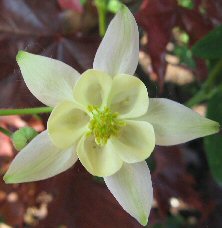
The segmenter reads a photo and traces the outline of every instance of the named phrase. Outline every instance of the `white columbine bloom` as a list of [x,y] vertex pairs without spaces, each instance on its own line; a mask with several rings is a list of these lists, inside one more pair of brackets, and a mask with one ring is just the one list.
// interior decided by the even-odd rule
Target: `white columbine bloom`
[[139,45],[139,37],[137,25],[133,16],[127,8],[123,7],[111,22],[94,59],[93,69],[88,70],[81,75],[71,67],[57,60],[20,51],[16,57],[26,84],[30,91],[43,103],[54,108],[48,120],[47,129],[36,137],[22,150],[18,154],[13,161],[4,177],[5,183],[17,183],[41,180],[54,176],[73,166],[78,159],[92,175],[103,177],[108,188],[123,208],[143,225],[147,224],[153,198],[153,193],[150,172],[145,161],[150,155],[156,145],[173,145],[218,132],[219,124],[203,117],[182,105],[170,100],[159,98],[149,99],[145,85],[137,78],[133,76],[138,65]]

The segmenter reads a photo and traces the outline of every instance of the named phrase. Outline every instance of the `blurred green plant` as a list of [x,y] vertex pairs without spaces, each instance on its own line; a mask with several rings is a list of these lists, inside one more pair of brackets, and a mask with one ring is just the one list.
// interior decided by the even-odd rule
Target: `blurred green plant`
[[178,27],[177,26],[174,30],[174,37],[175,41],[173,51],[172,49],[172,54],[178,57],[180,62],[180,64],[182,64],[188,67],[189,68],[194,69],[196,66],[195,61],[194,61],[192,52],[190,49],[189,45],[190,39],[189,34]]
[[122,4],[120,0],[95,0],[95,4],[98,12],[99,20],[99,32],[101,37],[103,37],[105,34],[107,26],[107,12],[110,12],[115,14],[121,8]]
[[0,127],[0,132],[4,134],[5,134],[5,135],[10,137],[12,133],[8,130],[2,127]]
[[[35,107],[37,108],[32,108],[16,109],[0,109],[0,116],[4,116],[17,115],[36,115],[42,113],[49,113],[53,110],[52,109],[51,107]],[[11,136],[11,132],[6,129],[2,127],[0,127],[0,132],[10,137]]]
[[194,69],[196,65],[195,62],[192,57],[192,53],[188,46],[189,45],[182,45],[184,46],[179,45],[175,45],[173,52],[173,54],[175,54],[178,58],[179,56],[180,62],[180,63],[185,65],[192,69]]
[[158,223],[157,223],[153,225],[152,224],[152,228],[177,228],[186,227],[184,226],[185,222],[183,217],[179,215],[175,215],[177,216],[169,216],[165,222],[164,224]]
[[[209,70],[209,74],[207,79],[201,86],[199,91],[188,101],[187,106],[193,106],[198,104],[202,102],[208,102],[207,117],[219,122],[222,126],[222,76],[222,48],[221,44],[222,36],[222,26],[218,26],[195,44],[192,48],[192,52],[194,56],[202,58],[206,60]],[[210,136],[204,139],[204,144],[207,158],[210,169],[213,176],[216,182],[222,185],[222,154],[219,149],[222,148],[221,134],[216,135]]]
[[177,3],[178,1],[178,5],[179,5],[186,8],[191,9],[192,9],[194,8],[194,4],[193,0],[178,0]]
[[113,13],[117,13],[120,9],[122,4],[120,0],[109,0],[107,7],[108,11],[109,11]]
[[220,43],[222,39],[222,26],[219,26],[209,33],[203,38],[196,43],[192,48],[192,52],[194,56],[206,59],[207,63],[208,63],[209,73],[207,80],[204,82],[200,89],[198,93],[197,93],[188,101],[186,105],[190,107],[200,103],[201,102],[209,100],[217,91],[222,89],[222,80],[221,76],[222,70],[222,47]]
[[[217,183],[221,185],[222,185],[222,155],[221,151],[222,145],[222,136],[221,134],[218,134],[204,138],[204,144],[206,152],[206,154],[208,162],[212,175]],[[216,121],[218,121],[222,126],[222,89],[220,89],[209,99],[208,104],[207,116],[208,118],[212,118]]]
[[214,59],[221,58],[222,56],[222,47],[221,43],[222,35],[222,25],[217,27],[200,40],[193,46],[192,51],[194,55],[201,58],[210,59]]
[[86,0],[80,0],[80,3],[83,5],[88,1]]

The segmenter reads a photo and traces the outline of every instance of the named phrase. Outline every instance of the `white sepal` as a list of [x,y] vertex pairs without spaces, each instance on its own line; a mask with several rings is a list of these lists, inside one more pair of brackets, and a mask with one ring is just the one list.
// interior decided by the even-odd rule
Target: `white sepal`
[[134,17],[127,7],[123,6],[120,10],[116,15],[109,25],[105,35],[98,49],[94,60],[93,67],[94,69],[101,70],[108,73],[113,77],[119,73],[123,73],[131,75],[135,73],[136,68],[138,64],[139,52],[139,34],[137,25]]
[[146,121],[153,125],[155,134],[156,144],[166,146],[170,145],[174,145],[182,143],[201,137],[202,137],[219,132],[219,123],[203,117],[197,113],[190,109],[176,102],[172,101],[168,99],[160,98],[154,98],[149,100],[150,101],[148,110],[146,114],[138,119],[144,121]]
[[80,75],[76,70],[64,63],[60,61],[50,58],[38,55],[36,55],[23,51],[19,51],[16,58],[21,71],[25,82],[31,93],[39,100],[46,105],[53,107],[59,103],[63,101],[73,101],[73,95],[72,93],[75,82],[79,79]]
[[73,147],[65,150],[61,150],[55,147],[52,143],[48,135],[48,131],[44,131],[34,138],[24,149],[20,151],[12,162],[9,168],[4,177],[5,183],[21,183],[42,180],[56,175],[66,170],[72,166],[78,159]]
[[148,167],[145,161],[142,162],[131,164],[124,163],[122,167],[118,172],[111,176],[104,178],[106,184],[108,188],[125,211],[129,213],[133,217],[139,221],[139,223],[145,226],[148,222],[148,218],[152,206],[153,196],[153,191],[150,172]]

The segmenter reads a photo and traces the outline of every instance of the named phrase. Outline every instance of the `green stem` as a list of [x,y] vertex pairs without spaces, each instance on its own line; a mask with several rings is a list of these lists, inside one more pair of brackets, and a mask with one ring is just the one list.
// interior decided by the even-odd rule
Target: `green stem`
[[208,78],[205,83],[204,83],[206,87],[210,89],[212,85],[213,86],[217,80],[218,77],[221,77],[220,73],[222,70],[222,59],[220,59],[210,73]]
[[6,136],[11,137],[11,135],[12,133],[8,130],[2,127],[0,127],[0,132],[1,132],[6,135]]
[[107,12],[106,7],[100,4],[97,4],[97,7],[99,19],[99,33],[102,38],[105,35],[107,23],[106,16],[107,16]]
[[201,103],[202,102],[207,98],[207,94],[205,89],[204,88],[202,89],[198,92],[189,100],[185,103],[186,106],[191,108],[192,107],[197,104]]
[[43,113],[49,113],[51,112],[53,108],[49,107],[39,107],[35,108],[31,108],[17,109],[7,109],[1,110],[0,108],[0,116],[18,115],[20,115],[34,114]]
[[186,104],[189,107],[191,107],[209,98],[214,86],[216,85],[217,81],[217,79],[221,77],[220,71],[221,73],[222,69],[222,59],[220,59],[215,66],[211,71],[208,77],[208,78],[203,85],[198,93],[191,98]]

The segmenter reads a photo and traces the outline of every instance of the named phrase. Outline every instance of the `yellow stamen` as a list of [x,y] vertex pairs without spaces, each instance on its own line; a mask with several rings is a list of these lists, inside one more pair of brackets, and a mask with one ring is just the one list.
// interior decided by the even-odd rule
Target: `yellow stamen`
[[97,145],[105,145],[110,137],[113,135],[117,135],[117,134],[122,126],[125,126],[125,122],[119,119],[118,118],[118,113],[112,113],[108,107],[106,107],[102,110],[101,110],[96,106],[89,106],[88,109],[91,113],[92,117],[89,124],[89,130],[88,134],[91,135],[93,134],[95,138]]

